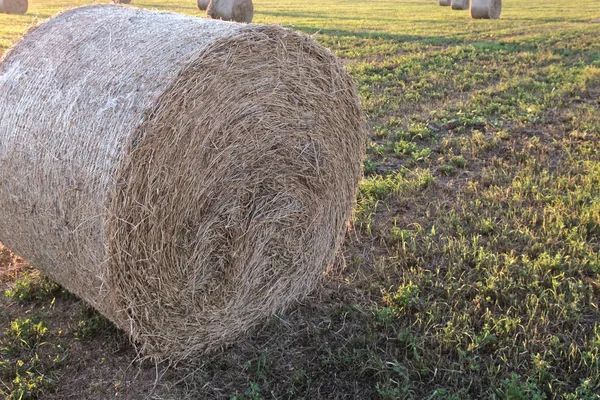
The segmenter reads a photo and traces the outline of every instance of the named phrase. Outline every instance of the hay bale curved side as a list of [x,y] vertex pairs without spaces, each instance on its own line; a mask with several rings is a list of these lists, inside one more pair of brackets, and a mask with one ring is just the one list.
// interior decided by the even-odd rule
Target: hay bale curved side
[[[124,7],[90,6],[66,12],[29,32],[5,57],[0,65],[0,220],[1,240],[71,291],[83,298],[132,336],[145,354],[159,358],[179,359],[209,351],[236,340],[259,321],[308,294],[332,259],[343,237],[361,175],[364,146],[364,118],[352,80],[332,54],[307,37],[278,27],[243,25]],[[129,40],[111,43],[110,38],[126,34]],[[73,68],[56,68],[64,62]]]
[[442,6],[451,6],[451,4],[452,0],[439,0],[439,5]]
[[207,9],[207,16],[208,16],[214,19],[219,19],[227,21],[233,21],[243,23],[249,23],[253,20],[254,10],[252,0],[211,0]]
[[207,10],[208,7],[210,3],[210,0],[197,0],[197,6],[199,10],[203,11]]
[[13,14],[25,14],[28,9],[28,0],[0,0],[0,13]]
[[471,0],[471,5],[470,9],[471,17],[475,19],[498,19],[500,16],[502,8],[502,0]]
[[455,10],[468,10],[470,5],[470,1],[468,0],[452,0],[452,9]]

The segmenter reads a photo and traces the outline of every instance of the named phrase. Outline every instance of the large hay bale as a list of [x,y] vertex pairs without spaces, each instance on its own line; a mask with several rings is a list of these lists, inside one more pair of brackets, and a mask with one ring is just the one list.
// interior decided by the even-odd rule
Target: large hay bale
[[210,0],[197,0],[197,5],[198,9],[203,11],[207,10],[208,6],[210,2]]
[[470,1],[468,0],[452,0],[452,9],[455,10],[467,10],[469,9]]
[[254,11],[252,0],[211,0],[207,9],[207,16],[216,19],[246,23],[252,22]]
[[215,349],[234,340],[268,315],[281,310],[309,293],[335,255],[354,204],[364,150],[364,117],[353,81],[335,57],[311,38],[276,26],[244,25],[161,12],[110,6],[91,6],[70,10],[33,29],[0,62],[0,240],[128,332],[144,353],[159,358],[179,359]]
[[502,6],[502,0],[471,0],[471,8],[470,6],[471,17],[475,19],[497,19],[500,17]]
[[13,14],[25,14],[28,9],[28,0],[0,0],[0,13]]
[[442,6],[451,6],[451,4],[452,0],[439,0],[439,5]]

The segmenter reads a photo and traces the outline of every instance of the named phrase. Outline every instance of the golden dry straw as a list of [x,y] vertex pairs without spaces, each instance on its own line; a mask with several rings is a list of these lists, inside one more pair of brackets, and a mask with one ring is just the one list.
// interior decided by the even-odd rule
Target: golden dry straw
[[442,6],[451,6],[451,4],[452,0],[439,0],[439,5]]
[[25,14],[28,9],[28,0],[0,0],[0,13],[13,14]]
[[470,1],[468,0],[452,0],[452,9],[455,10],[467,10],[469,9]]
[[207,9],[207,16],[208,16],[214,19],[219,19],[227,21],[233,21],[243,23],[249,23],[253,20],[254,10],[252,0],[211,0]]
[[109,5],[81,7],[66,12],[33,29],[0,60],[0,240],[126,331],[144,354],[161,359],[178,360],[210,351],[238,340],[247,330],[308,294],[335,257],[354,204],[364,151],[364,115],[353,82],[339,61],[311,38],[277,26],[247,25]]
[[500,17],[502,6],[502,0],[471,0],[471,8],[470,6],[471,17],[475,19],[497,19]]
[[197,5],[198,9],[203,11],[207,10],[208,6],[210,2],[210,0],[197,0]]

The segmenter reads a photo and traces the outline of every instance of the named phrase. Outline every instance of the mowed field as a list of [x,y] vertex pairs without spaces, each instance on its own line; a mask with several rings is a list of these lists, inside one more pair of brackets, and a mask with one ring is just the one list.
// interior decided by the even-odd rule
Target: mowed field
[[[320,285],[306,301],[269,320],[238,343],[218,353],[170,367],[136,359],[136,352],[125,336],[102,317],[0,245],[0,394],[10,399],[143,399],[574,399],[600,399],[600,2],[596,0],[504,0],[500,21],[471,20],[468,12],[438,6],[436,0],[255,0],[255,23],[277,23],[310,34],[344,60],[359,89],[368,118],[368,151],[354,218],[335,264],[327,270]],[[65,8],[89,2],[56,0],[33,0],[27,16],[0,15],[0,55],[30,27]],[[164,9],[201,16],[193,1],[135,1],[137,7]]]

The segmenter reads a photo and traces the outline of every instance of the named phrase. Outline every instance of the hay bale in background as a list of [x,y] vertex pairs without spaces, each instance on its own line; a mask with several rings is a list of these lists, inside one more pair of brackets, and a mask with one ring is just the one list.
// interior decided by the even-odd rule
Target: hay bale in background
[[25,14],[28,9],[28,0],[0,0],[0,13],[13,14]]
[[451,1],[453,0],[439,0],[439,5],[442,6],[451,6]]
[[470,6],[471,17],[475,19],[497,19],[500,17],[502,6],[502,0],[471,0],[471,8]]
[[233,21],[238,22],[249,23],[253,20],[254,10],[252,0],[211,0],[207,9],[207,16],[208,16],[214,19],[221,19],[227,21]]
[[210,0],[197,0],[197,5],[198,9],[203,11],[207,10],[208,6],[210,2]]
[[468,0],[452,0],[452,9],[455,10],[467,10],[469,9],[470,1]]
[[129,334],[145,354],[160,358],[180,359],[214,349],[231,342],[267,316],[304,297],[319,280],[326,265],[332,262],[354,205],[364,150],[364,117],[353,81],[335,57],[311,38],[276,26],[245,25],[126,7],[91,6],[70,10],[31,30],[0,62],[0,240],[69,290],[81,297]]

